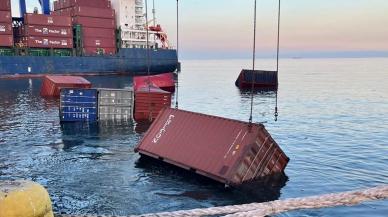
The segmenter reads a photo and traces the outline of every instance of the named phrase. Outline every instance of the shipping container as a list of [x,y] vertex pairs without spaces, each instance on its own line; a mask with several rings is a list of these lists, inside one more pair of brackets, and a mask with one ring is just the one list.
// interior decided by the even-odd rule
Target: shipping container
[[101,18],[115,19],[115,14],[114,10],[108,8],[104,9],[106,8],[87,7],[83,6],[76,6],[72,8],[71,7],[70,14],[72,16],[90,17]]
[[11,11],[11,0],[0,0],[0,11]]
[[248,89],[252,87],[252,83],[253,81],[254,88],[272,88],[276,89],[278,85],[278,75],[277,71],[272,71],[254,70],[256,71],[250,70],[245,70],[245,69],[241,71],[241,72],[235,83],[236,86],[242,89]]
[[13,35],[0,35],[0,47],[13,47],[14,43],[13,39]]
[[47,15],[40,14],[25,14],[24,17],[24,21],[26,25],[33,25],[52,26],[57,26],[68,27],[72,27],[72,21],[70,16]]
[[128,121],[132,120],[133,112],[133,101],[134,95],[133,90],[123,89],[98,89],[98,100],[99,120],[104,121],[108,120],[119,121]]
[[98,121],[97,94],[97,89],[70,89],[66,88],[61,90],[60,95],[60,118],[61,122],[94,122]]
[[163,90],[170,92],[175,92],[175,82],[173,73],[163,73],[163,74],[148,76],[138,76],[134,77],[133,82],[134,89],[135,91],[141,89],[139,88],[147,87],[149,83],[150,84]]
[[106,48],[88,47],[84,47],[83,50],[83,54],[88,56],[105,55],[115,55],[117,51],[116,48]]
[[0,23],[0,35],[11,35],[13,34],[13,30],[12,25],[11,23]]
[[27,47],[32,48],[69,48],[67,49],[73,48],[73,39],[71,38],[48,37],[46,37],[32,36],[29,36],[25,37],[20,37],[18,41]]
[[74,17],[72,18],[73,24],[78,24],[82,25],[82,27],[101,28],[111,29],[115,29],[115,20],[113,19],[95,18],[89,17]]
[[146,121],[153,121],[157,116],[162,109],[167,107],[171,107],[172,94],[170,92],[164,91],[159,88],[155,87],[144,87],[135,91],[135,98],[134,119],[139,122]]
[[109,29],[93,28],[86,27],[82,28],[82,34],[84,38],[103,38],[116,39],[116,33],[115,29]]
[[59,97],[60,95],[60,90],[63,88],[91,88],[92,84],[89,81],[82,77],[78,76],[45,76],[42,83],[40,95],[44,97]]
[[11,12],[9,11],[0,11],[0,23],[12,23],[12,19]]
[[60,9],[60,2],[58,1],[54,1],[53,4],[54,11],[52,12],[54,12]]
[[116,40],[111,38],[90,38],[84,37],[83,39],[83,43],[84,47],[100,47],[111,48],[115,48],[116,46]]
[[93,7],[97,8],[101,8],[105,9],[107,8],[111,8],[111,4],[110,1],[104,0],[92,0],[94,1],[88,0],[65,0],[62,8],[67,8],[77,6]]
[[28,25],[24,25],[21,29],[21,35],[24,36],[32,36],[51,37],[71,38],[73,38],[73,32],[71,27],[66,27],[46,26]]
[[162,110],[141,141],[135,149],[135,151],[147,156],[162,160],[168,163],[197,173],[230,186],[237,186],[258,179],[274,175],[283,173],[289,161],[289,159],[262,124],[252,124],[245,122],[174,109],[167,108]]

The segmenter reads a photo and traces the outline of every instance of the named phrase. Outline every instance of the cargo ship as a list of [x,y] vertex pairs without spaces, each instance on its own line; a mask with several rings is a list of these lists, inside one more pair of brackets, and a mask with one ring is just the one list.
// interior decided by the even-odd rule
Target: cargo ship
[[150,74],[156,74],[175,71],[179,64],[176,50],[170,45],[167,35],[160,25],[156,24],[155,14],[151,21],[145,19],[144,4],[143,0],[55,0],[52,7],[49,0],[40,0],[42,14],[38,14],[38,8],[32,13],[26,13],[26,5],[25,0],[19,0],[20,12],[23,16],[19,18],[13,18],[11,14],[11,0],[0,0],[0,76],[56,74],[111,74],[116,73],[134,75],[146,75],[149,67]]

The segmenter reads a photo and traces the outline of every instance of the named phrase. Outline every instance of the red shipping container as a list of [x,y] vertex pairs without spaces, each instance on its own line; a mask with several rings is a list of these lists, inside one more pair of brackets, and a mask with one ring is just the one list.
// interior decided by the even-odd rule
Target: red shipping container
[[147,156],[162,160],[166,162],[185,169],[190,170],[202,175],[230,186],[236,186],[261,178],[277,174],[282,174],[288,163],[289,159],[270,135],[262,124],[250,124],[245,122],[174,109],[166,108],[159,115],[136,148],[135,151]]
[[112,9],[99,8],[91,7],[80,6],[76,6],[72,8],[71,9],[71,16],[77,16],[90,17],[101,18],[114,19],[115,17],[115,11]]
[[89,47],[84,47],[83,49],[83,53],[86,55],[92,56],[104,54],[105,55],[112,55],[116,54],[116,48],[105,48]]
[[84,39],[83,43],[84,47],[103,47],[107,48],[110,47],[114,48],[116,45],[116,41],[115,39],[107,38],[89,38],[85,37],[82,39]]
[[9,0],[0,0],[0,11],[11,11],[11,1]]
[[159,88],[155,87],[143,87],[136,91],[135,92],[135,98],[134,119],[139,122],[143,121],[154,120],[162,109],[167,107],[171,107],[172,93],[164,91]]
[[8,23],[0,23],[0,35],[12,35],[13,33],[13,31],[12,24]]
[[54,1],[53,3],[54,11],[59,10],[60,9],[60,5],[59,1]]
[[13,35],[0,35],[0,47],[13,47],[14,43],[13,39]]
[[24,44],[26,46],[30,48],[65,48],[63,49],[73,48],[73,39],[71,38],[48,37],[31,36],[26,36],[28,37],[24,37],[20,38],[20,42]]
[[61,88],[90,88],[93,86],[92,85],[89,81],[82,77],[78,76],[45,76],[42,83],[40,95],[44,97],[59,97]]
[[47,15],[39,14],[25,14],[24,16],[25,24],[32,25],[52,26],[59,26],[72,27],[72,23],[71,18],[70,16]]
[[113,19],[96,18],[86,17],[73,17],[72,20],[73,20],[73,24],[79,24],[83,26],[83,27],[102,28],[111,29],[115,29],[115,20]]
[[46,26],[41,26],[27,25],[22,26],[22,30],[21,34],[24,36],[32,36],[51,37],[73,38],[73,32],[71,27],[66,27]]
[[174,77],[173,73],[163,73],[163,74],[148,76],[135,76],[133,80],[133,84],[135,92],[136,91],[140,89],[140,88],[147,87],[149,83],[153,86],[157,87],[163,90],[170,92],[175,92],[175,84]]
[[84,38],[94,38],[92,37],[101,38],[105,38],[116,39],[115,29],[109,29],[93,28],[86,27],[82,28],[82,34]]
[[0,23],[12,23],[12,19],[11,12],[9,11],[0,11]]
[[82,6],[99,8],[103,8],[107,9],[111,8],[111,4],[110,1],[104,0],[68,0],[64,0],[64,7],[62,8],[67,8],[77,6]]

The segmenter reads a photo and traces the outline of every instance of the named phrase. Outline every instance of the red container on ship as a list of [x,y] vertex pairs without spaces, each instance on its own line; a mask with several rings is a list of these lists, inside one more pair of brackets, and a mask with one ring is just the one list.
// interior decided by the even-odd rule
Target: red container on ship
[[31,36],[27,36],[19,39],[19,42],[23,43],[26,46],[32,48],[55,48],[68,49],[73,48],[73,39],[71,38],[48,37]]
[[139,122],[143,121],[154,120],[158,115],[161,110],[167,107],[171,107],[172,94],[168,92],[164,91],[159,88],[155,87],[143,87],[136,91],[135,92],[135,98],[134,119]]
[[71,27],[66,27],[46,26],[28,25],[24,25],[21,31],[21,35],[26,36],[32,36],[51,37],[73,38],[73,32]]
[[9,0],[0,0],[0,11],[11,11],[11,1]]
[[105,38],[114,39],[116,38],[115,33],[116,32],[112,29],[108,29],[94,28],[85,27],[83,28],[82,29],[82,33],[83,37],[88,38]]
[[13,47],[14,44],[13,35],[0,35],[0,47]]
[[0,35],[11,35],[13,34],[13,30],[12,25],[11,23],[0,23]]
[[73,20],[73,24],[79,24],[83,26],[83,27],[102,28],[111,29],[115,29],[115,20],[113,19],[96,18],[86,17],[73,17],[72,20]]
[[88,0],[62,0],[64,1],[62,9],[63,8],[67,8],[77,6],[82,6],[100,8],[111,8],[111,4],[110,1],[106,0],[92,0],[94,1]]
[[0,23],[12,23],[12,19],[11,12],[9,11],[0,11]]
[[59,97],[60,95],[60,90],[63,88],[91,88],[92,86],[90,82],[84,78],[83,77],[75,76],[44,76],[40,94],[44,97]]
[[162,110],[157,118],[153,123],[142,140],[135,149],[135,151],[147,156],[162,160],[168,163],[197,173],[230,186],[237,186],[254,180],[273,175],[283,173],[289,161],[289,159],[270,135],[262,124],[251,124],[244,122],[196,113],[168,108]]
[[140,89],[140,88],[147,87],[149,82],[152,86],[153,86],[157,87],[165,91],[171,92],[175,92],[175,84],[174,77],[173,73],[163,73],[163,74],[148,76],[138,76],[134,77],[133,82],[134,90],[136,91]]
[[110,47],[112,48],[107,48],[99,47],[101,48],[95,47],[84,47],[83,49],[83,53],[86,55],[90,56],[101,55],[113,55],[117,53],[116,48]]
[[105,8],[88,7],[82,6],[76,6],[72,8],[71,7],[70,14],[72,16],[91,17],[100,18],[114,19],[115,17],[115,12],[113,9]]
[[94,38],[84,37],[84,40],[83,45],[86,47],[97,47],[114,48],[116,45],[116,41],[115,39],[107,38]]
[[72,27],[72,23],[71,18],[70,16],[47,15],[39,14],[25,14],[24,16],[24,20],[26,25],[33,25],[52,26],[59,26]]

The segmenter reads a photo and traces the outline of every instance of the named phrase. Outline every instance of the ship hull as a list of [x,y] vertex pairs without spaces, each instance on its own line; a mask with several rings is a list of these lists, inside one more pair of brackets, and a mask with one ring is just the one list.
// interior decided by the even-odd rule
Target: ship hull
[[147,74],[148,62],[150,67],[150,74],[157,74],[176,71],[178,62],[176,51],[163,49],[155,50],[149,50],[150,61],[147,60],[147,49],[135,48],[122,48],[115,56],[86,56],[80,57],[76,56],[66,57],[44,56],[0,56],[0,76],[6,76],[19,75],[26,76],[30,75],[55,74],[114,74],[143,75]]

